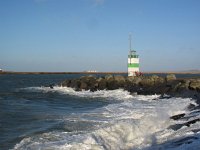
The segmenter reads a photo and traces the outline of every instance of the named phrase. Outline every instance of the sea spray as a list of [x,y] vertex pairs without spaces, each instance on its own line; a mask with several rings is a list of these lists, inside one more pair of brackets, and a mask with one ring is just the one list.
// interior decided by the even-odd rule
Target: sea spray
[[[180,129],[183,134],[181,135],[179,131],[175,131],[168,128],[169,126],[177,123],[179,121],[170,120],[170,116],[182,113],[188,114],[187,106],[191,103],[195,104],[190,98],[179,98],[159,99],[159,95],[142,96],[138,95],[133,96],[128,92],[121,89],[110,91],[105,91],[107,90],[93,92],[87,91],[75,91],[71,88],[64,87],[56,87],[52,89],[44,87],[30,87],[32,88],[20,89],[29,92],[38,92],[47,93],[56,92],[65,95],[70,95],[76,97],[82,97],[95,100],[97,98],[102,98],[108,101],[115,101],[105,106],[88,111],[85,113],[73,113],[63,118],[63,122],[66,123],[65,126],[69,125],[70,118],[73,119],[73,123],[78,124],[83,121],[89,124],[92,124],[97,127],[87,130],[74,130],[69,132],[63,131],[57,131],[42,133],[25,138],[13,148],[16,149],[111,149],[115,150],[120,149],[141,149],[149,147],[164,148],[168,145],[162,143],[172,140],[176,137],[183,136],[187,134],[191,133],[191,128],[186,128]],[[196,129],[194,124],[192,127]]]

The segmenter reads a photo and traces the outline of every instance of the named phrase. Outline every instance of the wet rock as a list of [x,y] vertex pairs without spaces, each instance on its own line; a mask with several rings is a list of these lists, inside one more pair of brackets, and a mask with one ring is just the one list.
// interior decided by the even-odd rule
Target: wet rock
[[176,115],[170,117],[170,119],[177,120],[185,116],[185,113]]
[[63,80],[65,81],[61,82],[61,86],[62,86],[70,87],[71,80]]
[[81,91],[83,89],[87,90],[88,88],[88,87],[87,83],[86,83],[82,81],[80,85],[80,86]]
[[74,88],[76,90],[88,90],[92,91],[108,89],[109,90],[113,90],[121,88],[128,91],[132,93],[136,93],[144,95],[160,94],[163,95],[165,94],[176,97],[187,97],[194,98],[199,105],[200,103],[200,80],[198,79],[176,79],[175,75],[167,75],[166,78],[160,77],[156,75],[150,76],[144,77],[146,76],[138,77],[129,77],[119,76],[107,75],[104,77],[97,78],[93,76],[85,76],[81,77],[78,79],[71,79],[65,80],[61,82],[61,86],[65,86]]
[[194,90],[200,91],[200,80],[196,79],[194,80],[193,80],[190,82],[189,89]]
[[113,75],[111,75],[109,74],[105,76],[105,79],[108,80],[113,79]]
[[126,80],[124,76],[117,75],[119,76],[114,76],[114,80],[115,80],[119,83],[125,83]]
[[193,124],[199,121],[200,121],[200,118],[199,118],[192,120],[181,124],[177,124],[169,126],[169,129],[178,130],[184,126],[187,126],[188,127]]
[[49,87],[51,89],[55,88],[54,87],[54,84],[50,84]]
[[72,81],[71,79],[70,87],[75,88],[75,90],[79,90],[80,85],[81,83],[79,79],[73,79]]
[[107,79],[106,84],[107,82],[107,89],[110,90],[114,90],[119,88],[119,85],[117,81],[115,80],[113,79],[115,78],[109,78],[111,79]]
[[139,84],[142,80],[142,78],[140,77],[134,77],[131,82],[134,84],[132,85],[139,85]]
[[116,81],[117,83],[118,88],[121,88],[125,86],[125,84],[126,80],[124,76],[121,76],[117,75],[119,76],[114,76],[115,83]]
[[194,110],[196,107],[196,105],[190,103],[188,107],[186,108],[189,110]]
[[107,88],[107,84],[105,79],[101,78],[98,80],[98,88],[99,90],[103,90]]
[[190,80],[186,79],[180,81],[181,83],[182,84],[178,87],[178,91],[188,90],[189,88]]
[[168,82],[174,80],[176,80],[176,76],[174,74],[170,74],[166,76],[165,80]]
[[152,78],[154,79],[154,83],[155,85],[159,85],[165,83],[165,80],[161,77],[157,77],[159,78]]
[[172,80],[174,81],[170,81],[166,84],[169,86],[170,84],[170,91],[172,92],[176,92],[179,87],[181,84],[181,82],[177,80]]
[[154,79],[152,78],[147,77],[149,78],[144,78],[139,82],[139,86],[140,85],[143,87],[153,86],[154,84]]
[[200,118],[199,118],[192,120],[185,123],[183,124],[189,127],[190,125],[195,123],[199,121],[200,121]]
[[81,91],[83,88],[84,90],[88,90],[95,91],[97,89],[98,85],[96,78],[93,76],[84,76],[80,78],[80,81],[81,83],[79,87]]

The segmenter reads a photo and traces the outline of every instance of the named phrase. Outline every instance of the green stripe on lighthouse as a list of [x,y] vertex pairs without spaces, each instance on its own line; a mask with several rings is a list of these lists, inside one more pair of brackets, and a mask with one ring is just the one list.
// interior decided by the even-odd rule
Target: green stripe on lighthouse
[[139,66],[139,64],[138,63],[134,63],[132,64],[128,64],[128,67],[131,68],[138,68]]

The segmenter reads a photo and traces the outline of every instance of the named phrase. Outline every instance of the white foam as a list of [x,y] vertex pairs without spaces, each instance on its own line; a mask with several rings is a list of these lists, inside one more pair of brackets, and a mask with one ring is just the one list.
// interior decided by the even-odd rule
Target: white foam
[[[136,96],[130,95],[130,93],[121,89],[110,91],[98,91],[94,92],[86,91],[75,92],[72,88],[56,87],[53,89],[41,87],[42,88],[30,88],[30,90],[34,90],[40,92],[55,92],[82,97],[98,98],[99,97],[108,99],[121,100],[117,103],[112,104],[99,108],[86,112],[88,113],[74,114],[62,119],[67,120],[73,119],[74,122],[83,121],[90,122],[101,121],[101,125],[93,130],[87,131],[66,133],[68,132],[53,132],[45,133],[30,137],[24,139],[13,148],[16,149],[71,149],[109,149],[113,150],[124,149],[174,149],[174,147],[170,147],[170,142],[182,137],[187,136],[196,135],[192,130],[199,129],[200,123],[198,122],[188,127],[183,127],[177,131],[167,128],[171,125],[178,123],[178,121],[170,120],[169,117],[180,113],[190,113],[186,108],[191,103],[195,104],[190,98],[180,98],[158,99],[158,95],[146,96],[134,95]],[[183,144],[175,147],[178,149],[183,149],[192,148],[194,144],[198,148],[200,144],[194,140],[193,144],[187,145]],[[98,116],[96,118],[90,116]],[[157,100],[153,99],[157,98]]]
[[122,89],[112,90],[101,90],[93,92],[89,91],[91,90],[85,91],[86,90],[79,91],[75,91],[73,88],[67,87],[54,86],[54,88],[52,89],[48,87],[31,87],[20,89],[30,92],[40,92],[44,93],[53,92],[57,92],[61,94],[73,95],[76,96],[80,97],[95,98],[108,98],[118,100],[122,100],[129,99],[133,98],[133,96],[129,94],[131,93]]

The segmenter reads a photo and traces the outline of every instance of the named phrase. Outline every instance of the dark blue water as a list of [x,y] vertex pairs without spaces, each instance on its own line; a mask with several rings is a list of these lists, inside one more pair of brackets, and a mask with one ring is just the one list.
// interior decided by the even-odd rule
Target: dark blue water
[[[51,84],[57,84],[65,79],[82,77],[82,74],[70,75],[61,74],[59,75],[0,75],[0,150],[15,149],[71,149],[67,146],[71,146],[75,149],[81,149],[85,146],[89,149],[93,149],[90,145],[94,146],[94,140],[101,149],[127,149],[127,145],[131,143],[133,147],[140,147],[141,144],[145,147],[150,145],[143,142],[144,140],[138,141],[138,137],[135,137],[133,133],[140,136],[141,140],[152,136],[156,136],[164,142],[163,147],[166,148],[166,137],[162,139],[157,132],[158,128],[160,132],[167,132],[169,124],[165,124],[161,127],[157,127],[155,131],[148,130],[141,134],[141,132],[153,126],[154,127],[161,123],[164,115],[168,120],[170,115],[178,113],[181,111],[186,111],[185,107],[194,101],[187,99],[172,99],[156,101],[152,100],[157,96],[137,96],[135,97],[131,95],[126,91],[121,90],[92,92],[76,92],[71,89],[57,87],[51,90],[48,86]],[[152,116],[156,115],[152,122],[145,116]],[[193,129],[198,129],[196,126],[187,130],[189,131]],[[179,135],[179,132],[174,131],[174,135]],[[168,140],[173,142],[173,135]],[[178,75],[178,77],[187,77],[189,76]],[[131,141],[127,141],[124,139],[132,139]],[[187,133],[185,130],[180,132]],[[132,141],[137,141],[137,143],[133,143]],[[149,140],[154,141],[151,137]],[[112,138],[116,136],[116,140]],[[89,142],[85,144],[85,140]],[[167,114],[165,114],[167,109]]]
[[[0,149],[6,149],[11,148],[18,142],[25,137],[27,137],[33,134],[37,134],[41,132],[46,132],[50,130],[64,130],[68,131],[69,129],[63,127],[64,125],[62,121],[56,121],[73,112],[82,112],[102,106],[108,103],[99,99],[95,101],[84,98],[80,98],[75,96],[65,95],[59,93],[53,92],[41,93],[43,92],[28,92],[20,89],[28,87],[34,87],[47,86],[51,84],[55,84],[59,83],[65,79],[70,78],[76,78],[82,75],[0,75],[0,135]],[[57,120],[54,119],[57,118]]]

